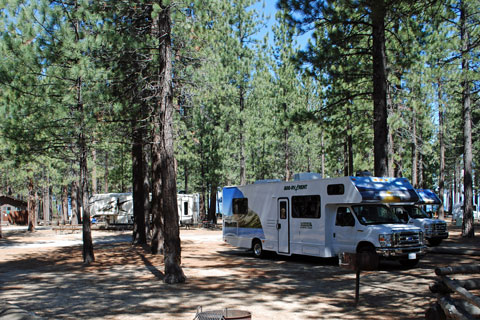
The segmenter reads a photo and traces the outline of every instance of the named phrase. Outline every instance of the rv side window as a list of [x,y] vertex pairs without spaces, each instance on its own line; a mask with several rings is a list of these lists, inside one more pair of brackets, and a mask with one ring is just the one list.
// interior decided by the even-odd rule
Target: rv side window
[[188,211],[188,202],[184,202],[184,215],[188,215],[189,214]]
[[292,196],[292,218],[313,218],[317,219],[321,217],[320,208],[320,195],[313,195],[309,196]]
[[353,216],[349,208],[345,207],[341,207],[337,209],[336,221],[335,225],[344,227],[348,226],[352,227],[355,226],[355,221]]
[[332,185],[328,185],[327,188],[327,194],[330,195],[343,195],[344,193],[344,185],[342,184],[334,184]]
[[248,198],[235,198],[237,199],[233,199],[233,214],[235,214],[246,215],[248,212]]

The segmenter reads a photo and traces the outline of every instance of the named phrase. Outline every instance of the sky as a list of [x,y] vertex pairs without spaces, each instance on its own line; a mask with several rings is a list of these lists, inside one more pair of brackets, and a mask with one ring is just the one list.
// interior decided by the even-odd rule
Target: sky
[[[253,5],[252,8],[256,9],[260,14],[264,13],[264,16],[270,16],[266,23],[266,27],[260,31],[256,38],[263,41],[264,36],[269,32],[269,39],[271,44],[273,44],[273,38],[272,27],[275,22],[275,14],[277,11],[276,5],[278,0],[263,0],[265,1],[260,1]],[[306,46],[307,42],[311,35],[311,32],[301,36],[296,36],[296,40],[302,49]],[[265,7],[262,6],[264,2]]]

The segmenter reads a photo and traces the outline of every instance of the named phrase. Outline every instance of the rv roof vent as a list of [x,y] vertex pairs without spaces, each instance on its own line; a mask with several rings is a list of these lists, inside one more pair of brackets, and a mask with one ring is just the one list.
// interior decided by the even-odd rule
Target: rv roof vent
[[306,172],[302,173],[298,173],[294,174],[293,179],[295,181],[309,180],[313,180],[322,179],[322,178],[321,174],[317,173],[309,172]]
[[279,179],[265,179],[263,180],[257,180],[253,183],[256,184],[261,184],[268,183],[281,182],[281,180]]
[[371,177],[372,175],[372,173],[368,171],[357,171],[356,174],[357,177]]

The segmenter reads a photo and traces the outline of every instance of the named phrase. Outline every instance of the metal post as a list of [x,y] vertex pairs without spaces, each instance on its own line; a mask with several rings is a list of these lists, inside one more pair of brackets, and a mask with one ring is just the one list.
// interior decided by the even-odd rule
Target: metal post
[[356,271],[356,281],[355,298],[355,308],[358,305],[359,299],[360,280],[360,272],[361,272],[360,268],[357,268]]

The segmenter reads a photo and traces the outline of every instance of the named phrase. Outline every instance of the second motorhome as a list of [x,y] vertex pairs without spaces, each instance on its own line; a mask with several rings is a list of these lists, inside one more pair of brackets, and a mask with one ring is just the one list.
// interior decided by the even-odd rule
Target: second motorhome
[[225,241],[234,246],[253,250],[254,256],[261,257],[265,251],[272,251],[282,255],[298,254],[322,257],[333,257],[345,252],[370,252],[384,258],[396,259],[406,266],[414,266],[425,252],[423,233],[420,228],[405,224],[385,205],[389,203],[418,202],[418,196],[408,180],[403,178],[341,177],[341,178],[262,183],[240,186],[224,187],[223,192],[223,237]]
[[427,205],[442,205],[441,201],[433,191],[428,189],[417,189],[416,191],[419,196],[419,201],[415,204],[392,204],[391,207],[395,214],[406,223],[414,225],[422,229],[426,240],[430,246],[435,246],[440,244],[443,239],[447,239],[449,234],[447,229],[447,225],[445,221],[431,217],[423,210],[422,206]]

